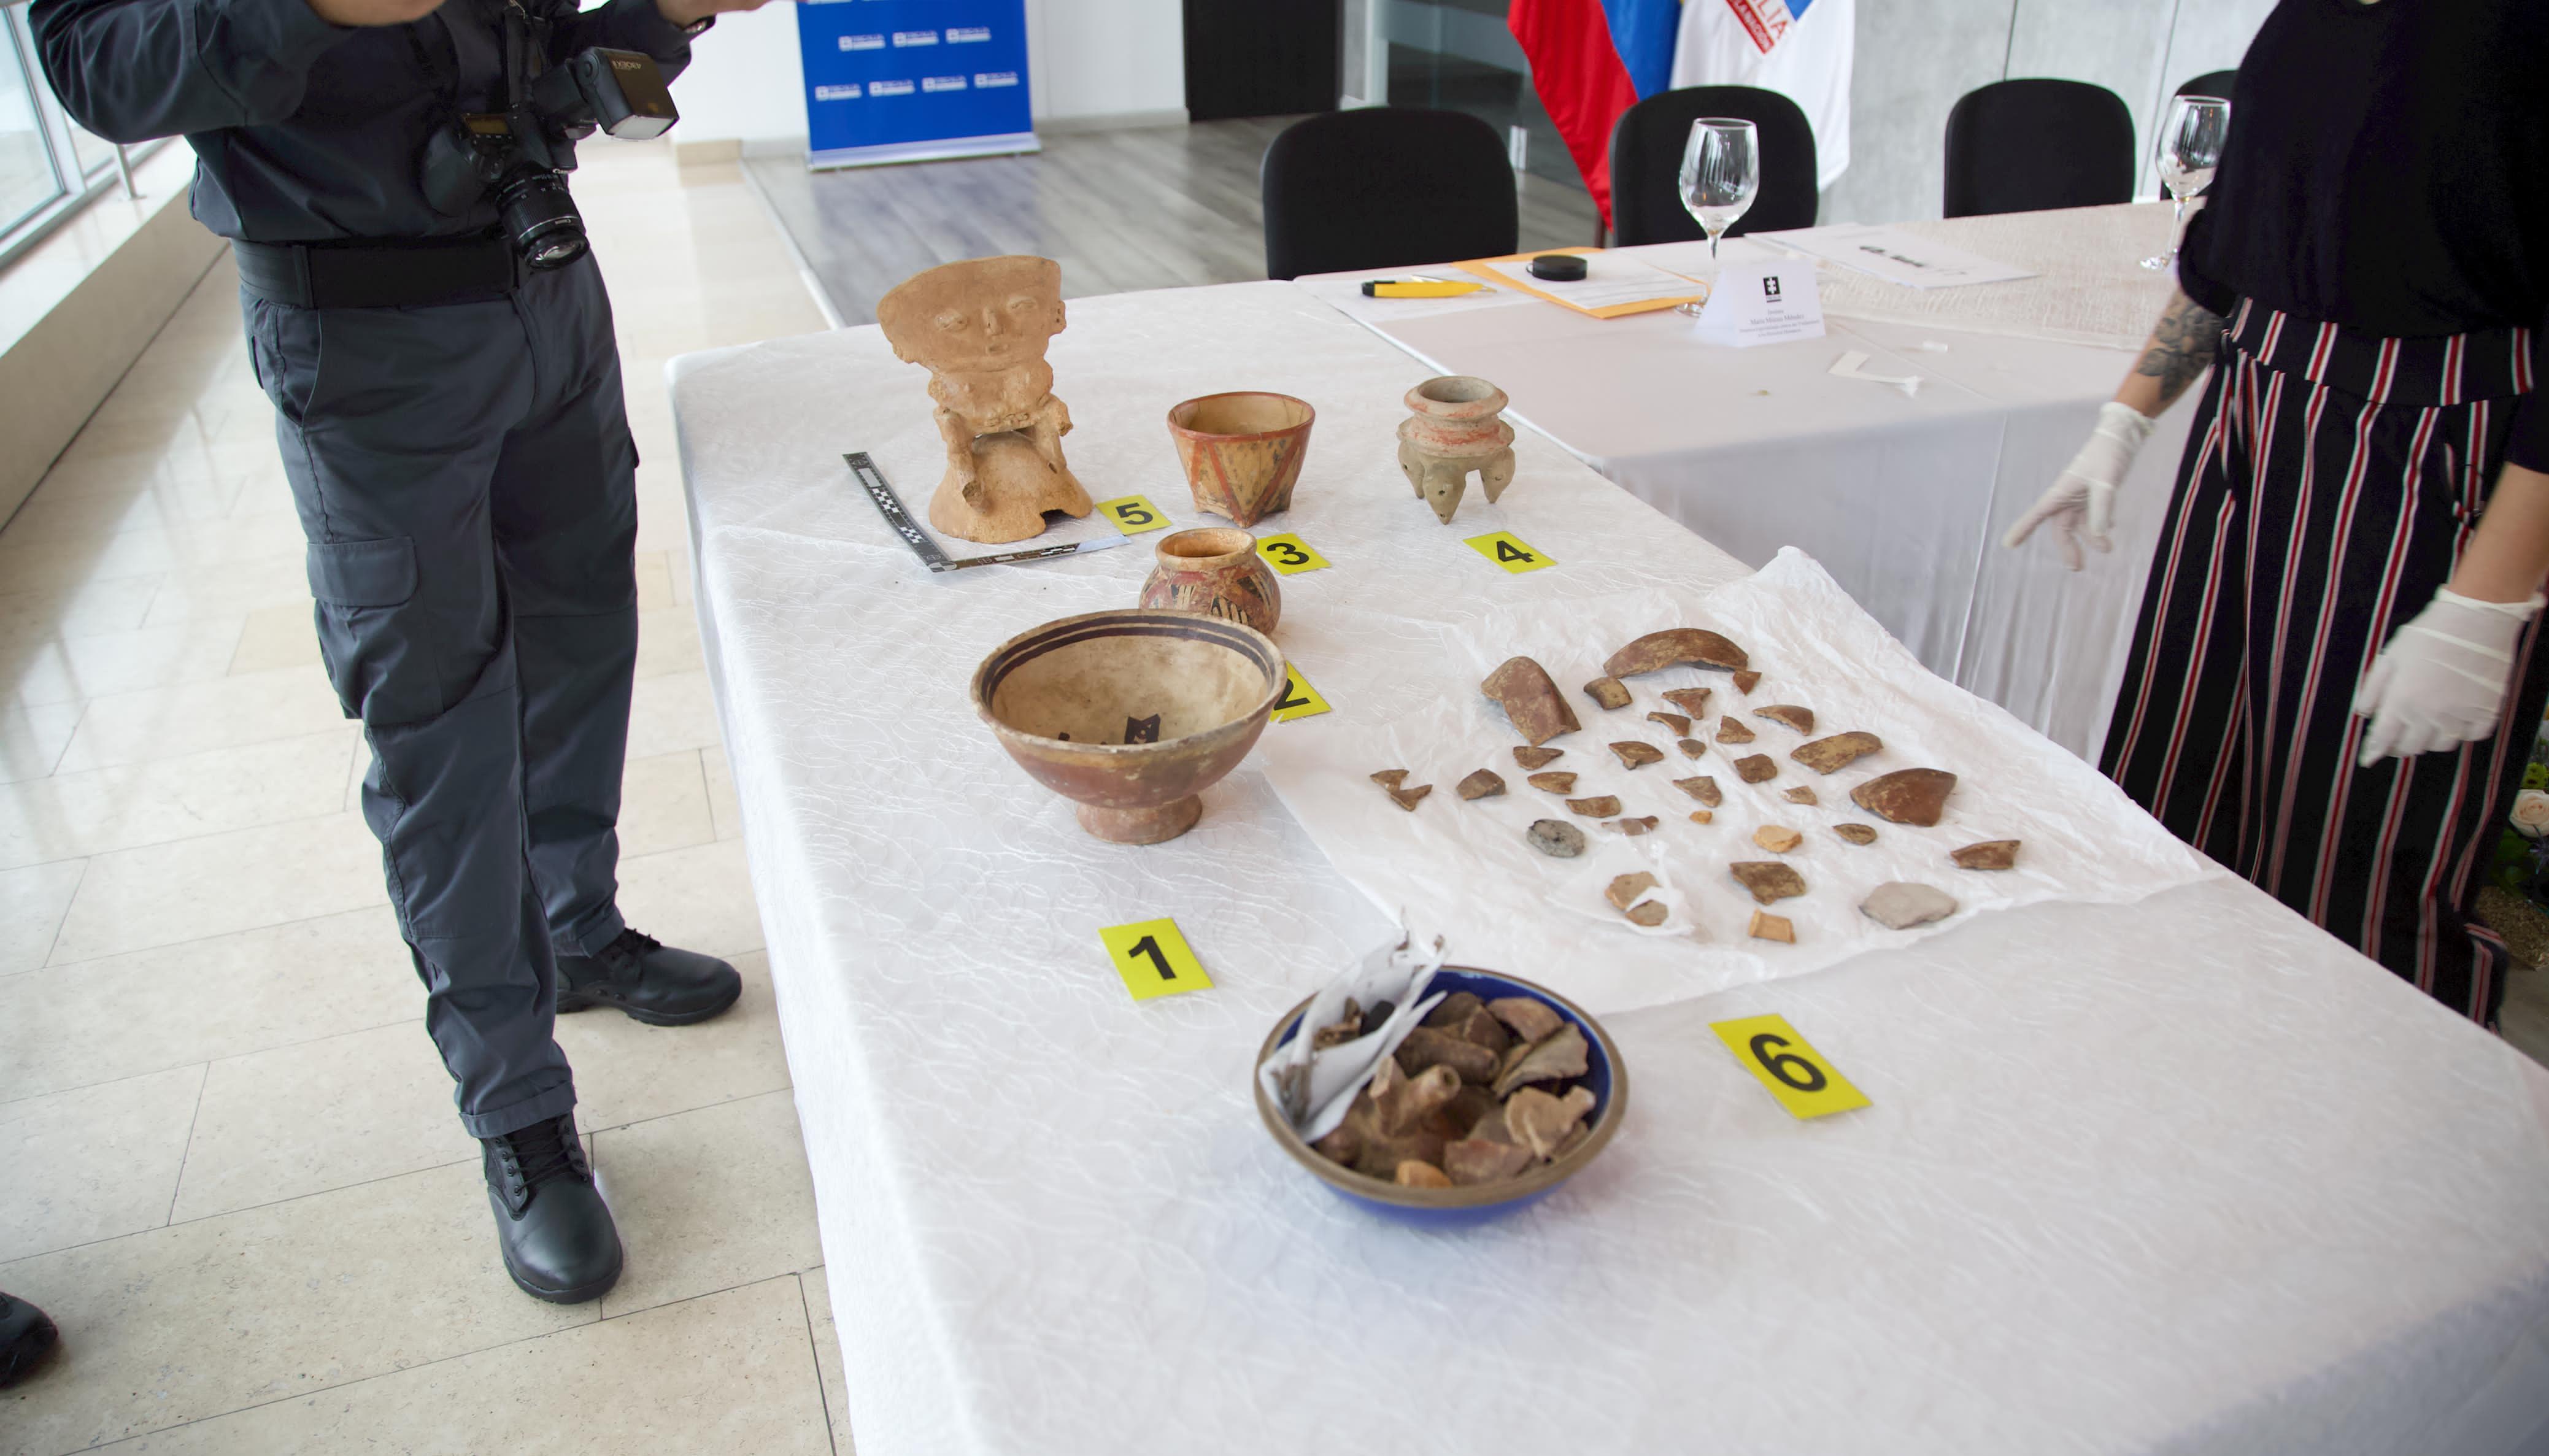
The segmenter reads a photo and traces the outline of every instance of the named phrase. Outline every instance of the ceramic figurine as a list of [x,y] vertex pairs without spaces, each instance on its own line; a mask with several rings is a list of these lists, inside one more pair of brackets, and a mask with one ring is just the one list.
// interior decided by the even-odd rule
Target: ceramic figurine
[[1316,413],[1306,402],[1287,396],[1263,392],[1230,392],[1185,401],[1170,409],[1168,423],[1197,508],[1226,516],[1240,527],[1251,526],[1263,516],[1288,509]]
[[1045,529],[1047,510],[1086,517],[1093,502],[1068,468],[1059,439],[1073,427],[1067,408],[1051,393],[1052,373],[1045,356],[1050,338],[1066,326],[1058,262],[1040,257],[1006,256],[952,262],[907,278],[878,302],[877,318],[898,359],[928,367],[936,420],[949,463],[925,512],[932,527],[945,534],[985,544],[1029,539]]
[[1404,398],[1412,415],[1398,426],[1399,463],[1415,491],[1446,524],[1452,521],[1463,495],[1468,474],[1475,472],[1489,503],[1496,501],[1515,474],[1514,430],[1499,417],[1508,396],[1487,381],[1466,375],[1431,379],[1411,389]]
[[1156,565],[1138,598],[1141,607],[1200,612],[1239,622],[1272,636],[1281,613],[1280,592],[1274,572],[1257,553],[1255,536],[1244,530],[1227,527],[1206,527],[1172,532],[1156,546]]

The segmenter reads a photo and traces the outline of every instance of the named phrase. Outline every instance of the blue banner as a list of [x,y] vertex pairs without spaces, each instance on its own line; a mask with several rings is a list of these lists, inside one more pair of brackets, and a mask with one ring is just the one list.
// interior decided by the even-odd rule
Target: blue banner
[[1034,149],[1022,0],[798,0],[797,13],[806,91],[810,164],[818,167]]

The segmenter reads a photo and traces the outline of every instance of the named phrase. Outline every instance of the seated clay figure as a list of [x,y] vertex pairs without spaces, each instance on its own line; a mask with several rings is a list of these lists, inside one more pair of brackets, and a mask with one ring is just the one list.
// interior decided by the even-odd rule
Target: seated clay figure
[[949,263],[907,278],[878,303],[877,318],[897,358],[928,367],[936,420],[949,463],[925,512],[930,524],[942,533],[981,543],[1002,543],[1030,538],[1044,530],[1047,510],[1085,517],[1093,504],[1065,462],[1059,438],[1073,427],[1068,410],[1051,392],[1052,373],[1044,355],[1050,338],[1066,326],[1058,262],[1033,256],[1005,256]]

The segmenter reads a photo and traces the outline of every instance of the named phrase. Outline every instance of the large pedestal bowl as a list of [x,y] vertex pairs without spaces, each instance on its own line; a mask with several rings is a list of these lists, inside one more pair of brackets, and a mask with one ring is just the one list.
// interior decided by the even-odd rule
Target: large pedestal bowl
[[1040,783],[1076,803],[1080,825],[1097,839],[1126,844],[1155,844],[1183,834],[1201,815],[1200,791],[1221,779],[1253,747],[1285,689],[1284,656],[1268,636],[1242,624],[1193,613],[1137,609],[1101,611],[1059,619],[1012,638],[986,658],[973,678],[972,703],[1007,753]]

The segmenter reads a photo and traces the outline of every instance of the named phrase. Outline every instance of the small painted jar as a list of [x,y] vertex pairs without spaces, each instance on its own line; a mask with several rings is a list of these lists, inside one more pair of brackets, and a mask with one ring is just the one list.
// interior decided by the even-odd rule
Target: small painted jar
[[1257,553],[1254,534],[1235,527],[1203,527],[1173,532],[1157,543],[1155,569],[1144,585],[1138,603],[1141,607],[1207,613],[1273,635],[1281,612],[1280,593],[1275,575]]

